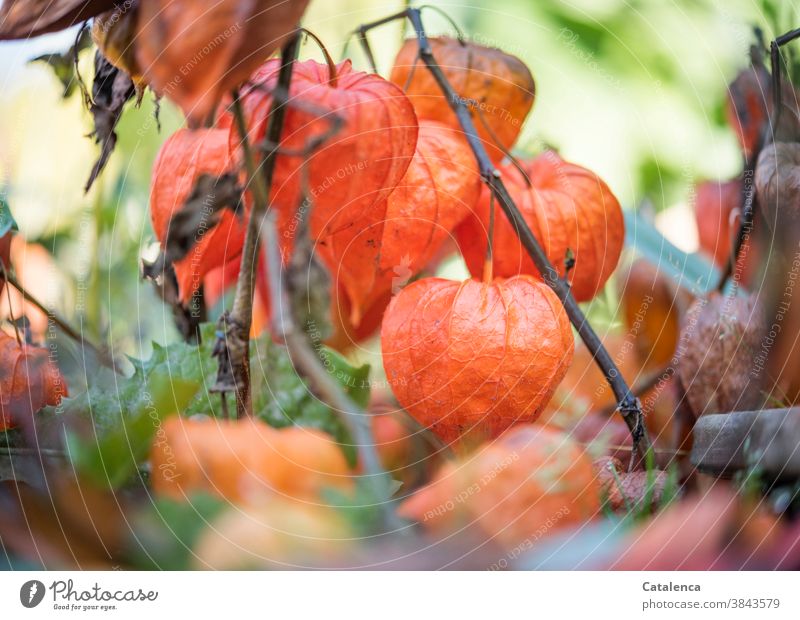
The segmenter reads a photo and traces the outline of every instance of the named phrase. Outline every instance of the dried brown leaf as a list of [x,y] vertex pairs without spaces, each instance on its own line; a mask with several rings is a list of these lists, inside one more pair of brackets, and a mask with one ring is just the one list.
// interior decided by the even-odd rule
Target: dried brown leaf
[[0,8],[0,40],[19,39],[25,39],[51,32],[62,30],[91,18],[101,13],[115,8],[116,4],[115,0],[6,0]]
[[124,106],[133,98],[136,90],[132,81],[128,74],[114,66],[98,51],[95,57],[95,76],[93,84],[90,110],[94,119],[94,130],[91,135],[101,147],[101,153],[93,168],[85,189],[88,193],[97,178],[104,168],[116,145],[117,136],[115,129],[121,117]]
[[136,58],[147,82],[158,92],[176,102],[194,125],[199,125],[210,115],[224,95],[245,81],[274,52],[281,48],[294,31],[308,4],[308,0],[221,0],[211,3],[182,0],[147,0],[141,3],[136,46]]

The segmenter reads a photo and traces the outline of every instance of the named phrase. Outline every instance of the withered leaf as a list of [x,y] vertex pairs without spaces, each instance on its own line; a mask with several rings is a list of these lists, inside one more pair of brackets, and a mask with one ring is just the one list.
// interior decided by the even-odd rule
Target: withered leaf
[[166,258],[169,262],[173,263],[186,257],[202,236],[201,230],[212,228],[217,224],[220,211],[226,207],[235,211],[241,200],[241,190],[235,173],[228,173],[220,176],[205,174],[199,176],[191,193],[182,208],[171,219],[165,248]]
[[87,20],[101,13],[115,8],[118,3],[113,0],[6,0],[0,7],[0,40],[26,39],[47,33],[62,30]]
[[115,129],[121,117],[124,106],[133,98],[136,91],[135,87],[129,75],[114,66],[98,51],[95,57],[95,75],[92,91],[92,100],[90,104],[90,110],[94,119],[94,130],[91,135],[97,144],[101,144],[101,153],[93,168],[85,189],[87,193],[107,163],[109,158],[115,147],[117,138]]
[[200,342],[201,337],[200,326],[207,321],[207,308],[202,286],[191,298],[187,306],[180,300],[178,281],[174,267],[167,259],[163,250],[153,262],[142,260],[141,265],[142,279],[151,281],[156,292],[165,304],[172,308],[175,325],[181,335],[186,342]]
[[225,94],[242,83],[274,52],[282,47],[295,30],[309,0],[219,0],[209,3],[180,0],[148,0],[141,3],[136,44],[136,58],[146,80],[156,92],[171,99],[181,107],[193,126],[200,125],[211,113]]
[[58,53],[45,54],[32,59],[31,63],[41,62],[49,65],[63,86],[63,98],[70,98],[79,82],[80,78],[76,70],[76,64],[79,53],[84,50],[92,47],[92,39],[90,31],[86,28],[82,28],[76,41],[68,50]]

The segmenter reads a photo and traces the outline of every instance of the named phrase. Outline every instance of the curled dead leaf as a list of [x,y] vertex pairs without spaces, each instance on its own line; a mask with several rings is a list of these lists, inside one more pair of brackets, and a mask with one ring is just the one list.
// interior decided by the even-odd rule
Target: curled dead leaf
[[716,484],[708,492],[679,501],[628,534],[608,567],[615,570],[648,570],[652,571],[797,569],[800,565],[800,527],[796,524],[788,523],[767,512],[763,503],[755,504],[734,493],[727,485]]
[[0,7],[0,40],[19,39],[26,39],[48,33],[62,30],[87,20],[101,13],[114,9],[117,3],[115,0],[6,0]]
[[308,4],[308,0],[220,0],[210,3],[181,0],[144,0],[140,5],[136,46],[136,62],[150,86],[179,105],[193,125],[199,125],[206,120],[226,94],[246,81],[250,76],[272,53],[281,48],[294,32]]
[[113,65],[98,51],[95,56],[95,76],[92,89],[90,108],[94,121],[94,129],[91,135],[101,147],[101,153],[93,168],[85,188],[88,192],[106,165],[116,145],[117,136],[115,129],[121,117],[124,107],[135,95],[136,89],[129,75]]

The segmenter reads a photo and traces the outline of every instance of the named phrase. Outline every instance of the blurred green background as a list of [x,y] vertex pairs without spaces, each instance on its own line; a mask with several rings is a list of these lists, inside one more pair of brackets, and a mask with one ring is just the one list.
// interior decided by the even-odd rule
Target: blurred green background
[[[695,250],[696,235],[690,209],[693,182],[701,178],[730,178],[741,170],[740,155],[732,132],[725,126],[723,107],[727,83],[745,66],[754,23],[764,28],[766,38],[795,26],[793,2],[738,0],[574,0],[570,2],[520,0],[485,0],[481,2],[431,2],[451,15],[471,40],[516,54],[529,65],[537,81],[537,100],[518,147],[535,151],[541,143],[555,145],[567,159],[594,169],[609,183],[625,207],[632,208],[648,199],[658,213],[658,228],[683,250]],[[149,94],[140,110],[129,107],[120,126],[118,147],[104,176],[88,196],[82,190],[98,148],[85,138],[91,123],[77,96],[62,102],[60,85],[45,65],[25,63],[33,55],[68,48],[75,32],[0,46],[0,182],[26,238],[45,245],[56,257],[52,275],[42,282],[40,294],[63,314],[82,324],[93,339],[107,341],[115,353],[147,357],[151,340],[175,340],[171,314],[139,278],[139,257],[154,244],[147,211],[150,168],[161,141],[182,123],[179,113],[167,102],[162,106],[160,134],[152,117],[153,107]],[[304,24],[322,38],[337,58],[348,34],[355,26],[400,10],[406,3],[363,0],[313,0]],[[403,34],[399,23],[386,26],[370,35],[383,73],[387,71]],[[430,11],[425,18],[431,33],[453,32],[445,20]],[[356,45],[350,45],[357,67],[367,67]],[[317,47],[307,43],[302,56],[321,58]],[[91,74],[91,54],[85,54],[81,64],[84,74]]]

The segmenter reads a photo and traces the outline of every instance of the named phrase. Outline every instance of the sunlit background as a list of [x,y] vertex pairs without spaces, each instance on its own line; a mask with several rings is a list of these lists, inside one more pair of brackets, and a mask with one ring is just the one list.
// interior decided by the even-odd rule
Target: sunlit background
[[[537,83],[537,100],[519,143],[519,151],[537,151],[543,143],[557,147],[565,158],[593,169],[607,181],[627,209],[650,203],[662,232],[683,250],[694,251],[697,241],[691,209],[693,183],[702,178],[730,178],[742,170],[736,139],[724,123],[725,86],[746,63],[754,25],[761,26],[767,39],[794,26],[789,3],[748,0],[574,0],[570,2],[519,0],[485,0],[481,2],[431,2],[449,14],[471,40],[516,54],[530,66]],[[147,355],[150,341],[175,339],[170,313],[139,277],[139,257],[153,242],[147,210],[150,169],[160,142],[182,123],[178,112],[168,103],[162,104],[160,133],[153,117],[153,100],[148,93],[141,109],[128,109],[121,122],[117,149],[106,172],[88,196],[82,190],[98,148],[86,137],[91,125],[79,95],[62,101],[60,84],[46,65],[26,62],[41,53],[66,50],[76,36],[73,31],[26,42],[0,44],[0,183],[26,239],[44,246],[56,257],[51,265],[42,257],[42,275],[33,291],[84,328],[93,339],[110,342],[116,354]],[[304,24],[322,38],[336,58],[340,55],[349,32],[358,25],[401,9],[405,3],[364,0],[313,0]],[[400,24],[391,24],[370,35],[382,70],[387,71],[403,35]],[[431,33],[453,32],[448,22],[432,11],[425,16]],[[356,44],[349,45],[357,67],[366,68]],[[308,43],[301,54],[320,59],[319,49]],[[81,57],[82,72],[91,74],[91,53]],[[785,15],[770,15],[770,7],[781,4]],[[459,273],[458,265],[450,263],[449,274]]]

